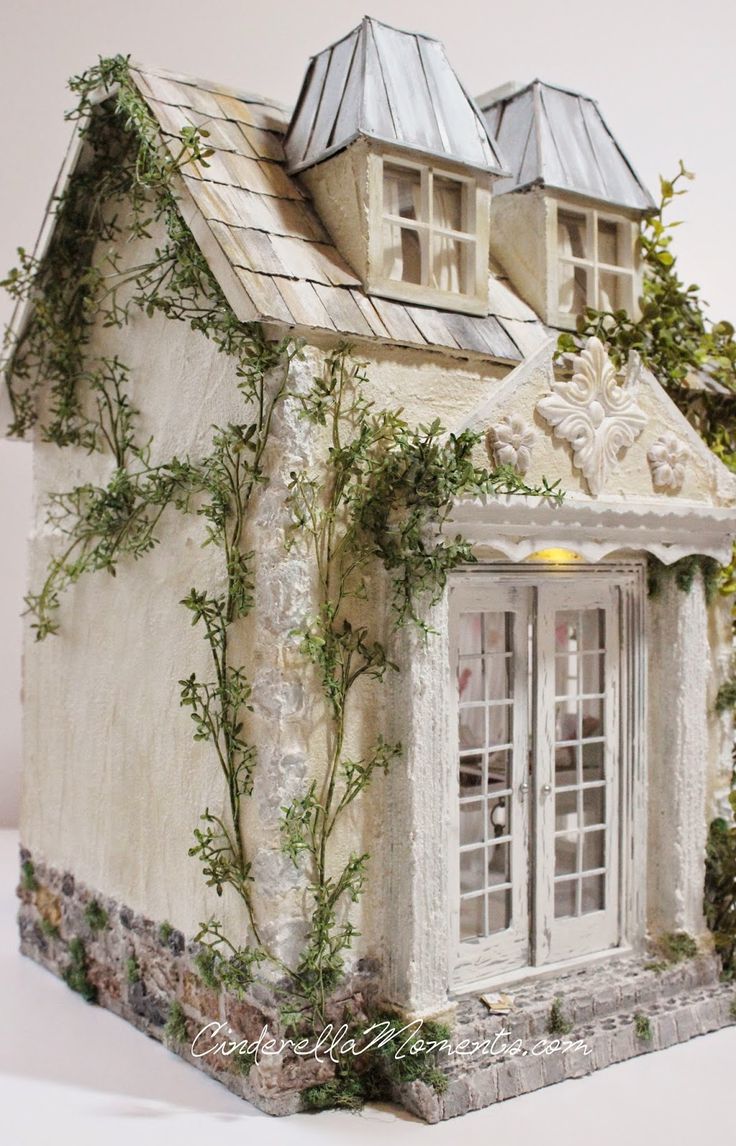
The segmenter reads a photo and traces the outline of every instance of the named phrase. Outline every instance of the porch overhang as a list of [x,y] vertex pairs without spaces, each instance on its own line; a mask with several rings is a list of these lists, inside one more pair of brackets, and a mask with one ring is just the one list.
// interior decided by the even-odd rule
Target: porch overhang
[[691,555],[709,556],[724,564],[730,561],[733,542],[736,538],[736,507],[715,507],[705,504],[672,504],[663,508],[662,503],[605,500],[585,501],[569,497],[561,505],[545,497],[530,498],[517,495],[485,496],[457,499],[443,527],[444,533],[451,536],[461,535],[483,556],[498,556],[518,563],[540,551],[558,548],[575,552],[586,562],[596,563],[618,552],[648,552],[667,565]]

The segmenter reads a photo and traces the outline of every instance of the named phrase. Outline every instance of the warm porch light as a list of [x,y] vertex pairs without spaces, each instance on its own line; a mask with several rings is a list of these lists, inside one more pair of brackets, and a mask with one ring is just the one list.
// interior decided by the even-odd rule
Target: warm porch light
[[549,549],[538,550],[531,554],[527,560],[547,563],[552,564],[559,564],[579,561],[581,559],[579,554],[574,551],[563,548],[547,548]]

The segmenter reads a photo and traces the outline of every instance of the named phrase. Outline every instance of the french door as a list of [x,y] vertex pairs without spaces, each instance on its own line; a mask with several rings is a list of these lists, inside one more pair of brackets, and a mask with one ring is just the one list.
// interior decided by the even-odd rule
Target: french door
[[619,801],[621,739],[620,697],[620,589],[613,578],[580,575],[560,576],[528,573],[514,580],[477,572],[459,577],[450,590],[457,764],[452,849],[454,979],[457,984],[481,982],[518,967],[555,963],[617,946],[620,940],[619,865],[621,827]]

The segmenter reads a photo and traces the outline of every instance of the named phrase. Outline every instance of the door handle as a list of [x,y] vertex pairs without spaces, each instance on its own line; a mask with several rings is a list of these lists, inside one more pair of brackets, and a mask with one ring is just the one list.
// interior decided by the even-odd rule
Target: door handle
[[523,802],[525,799],[529,789],[529,783],[525,780],[520,786],[519,790],[521,802]]
[[547,783],[541,787],[541,793],[544,795],[548,795],[552,790],[551,784]]

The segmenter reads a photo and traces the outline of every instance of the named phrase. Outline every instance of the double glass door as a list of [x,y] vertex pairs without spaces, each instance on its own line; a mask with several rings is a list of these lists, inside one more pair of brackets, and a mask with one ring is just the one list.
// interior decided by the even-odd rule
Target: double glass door
[[619,820],[618,797],[620,746],[619,689],[619,590],[614,581],[590,577],[529,576],[514,582],[475,572],[461,579],[451,588],[451,632],[456,703],[457,802],[452,855],[454,964],[456,983],[479,982],[518,967],[554,963],[618,945],[619,939]]

